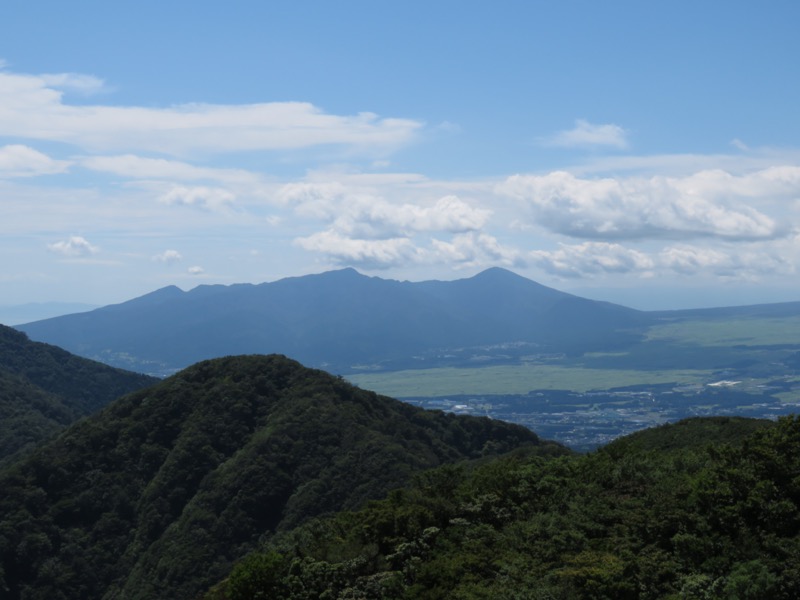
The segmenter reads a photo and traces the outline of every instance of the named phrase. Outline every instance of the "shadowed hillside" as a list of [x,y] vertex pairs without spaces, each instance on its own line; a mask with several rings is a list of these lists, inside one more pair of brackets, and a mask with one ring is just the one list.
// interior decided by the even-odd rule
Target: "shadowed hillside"
[[483,418],[462,417],[424,410],[356,388],[324,372],[311,370],[281,356],[239,356],[199,363],[148,389],[117,400],[98,414],[78,423],[24,461],[14,465],[0,476],[0,549],[4,598],[94,598],[189,599],[223,577],[233,562],[274,532],[288,529],[315,515],[356,507],[408,482],[412,474],[441,464],[490,455],[531,444],[545,452],[566,453],[561,446],[540,443],[536,435],[524,428]]
[[97,410],[119,396],[155,383],[157,379],[136,373],[128,372],[76,356],[51,345],[30,341],[25,334],[8,327],[0,326],[0,466],[10,460],[15,454],[26,451],[53,435],[72,422]]
[[696,419],[637,433],[595,453],[547,460],[518,454],[495,459],[472,469],[445,466],[416,478],[413,486],[357,512],[345,512],[309,523],[282,535],[236,565],[228,579],[208,592],[205,600],[243,600],[260,597],[276,600],[346,599],[405,600],[502,599],[562,599],[666,600],[711,598],[794,600],[800,596],[800,419],[789,417],[773,422],[739,419]]

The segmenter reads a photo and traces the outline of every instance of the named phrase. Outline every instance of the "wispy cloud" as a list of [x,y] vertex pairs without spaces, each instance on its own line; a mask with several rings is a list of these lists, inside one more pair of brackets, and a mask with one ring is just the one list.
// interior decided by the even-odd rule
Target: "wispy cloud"
[[64,90],[75,92],[85,95],[90,95],[106,90],[105,82],[101,79],[91,75],[75,73],[60,73],[58,74],[43,74],[39,76],[44,84],[49,87]]
[[593,124],[585,120],[577,119],[572,129],[560,131],[551,136],[539,139],[542,145],[571,148],[606,146],[624,150],[628,146],[627,133],[622,127],[614,124]]
[[795,270],[790,261],[767,249],[745,251],[704,246],[680,245],[668,246],[651,253],[614,243],[600,242],[586,242],[579,244],[560,244],[556,250],[537,250],[529,253],[530,262],[552,275],[562,278],[590,278],[621,274],[647,278],[662,275],[702,276],[749,281],[757,280],[761,277],[776,274],[791,275]]
[[262,179],[254,173],[241,169],[233,169],[206,167],[199,167],[186,162],[161,158],[142,157],[130,154],[109,156],[94,156],[84,157],[80,162],[81,166],[96,171],[110,173],[132,179],[149,179],[192,181],[217,181],[231,183],[254,184]]
[[339,145],[357,148],[392,148],[409,142],[424,125],[418,120],[400,118],[386,118],[367,112],[351,115],[332,115],[307,102],[275,102],[233,105],[207,104],[198,103],[159,108],[103,105],[72,105],[65,103],[60,87],[94,92],[103,86],[97,78],[73,74],[23,75],[2,71],[0,75],[0,129],[6,135],[22,138],[66,142],[88,151],[132,151],[183,156],[204,153],[214,154],[243,151],[300,149],[318,146]]
[[181,254],[177,251],[172,249],[168,249],[161,253],[152,257],[152,260],[168,264],[172,264],[181,261],[183,258]]
[[15,144],[0,147],[0,178],[19,177],[27,177],[56,174],[66,172],[70,165],[69,161],[55,160],[43,153],[24,145]]
[[201,186],[188,187],[184,186],[174,186],[159,198],[162,203],[173,205],[194,206],[211,210],[221,210],[232,204],[235,200],[235,195],[226,189]]

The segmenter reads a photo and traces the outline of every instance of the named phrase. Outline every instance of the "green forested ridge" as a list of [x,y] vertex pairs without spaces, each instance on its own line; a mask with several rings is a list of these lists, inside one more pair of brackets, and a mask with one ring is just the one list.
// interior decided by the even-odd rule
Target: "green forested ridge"
[[800,419],[786,416],[776,423],[739,419],[696,419],[640,433],[591,454],[550,459],[517,455],[501,457],[473,470],[448,465],[417,477],[412,488],[395,492],[357,512],[343,512],[331,518],[315,520],[282,535],[238,563],[227,580],[210,590],[205,600],[300,599],[592,599],[797,599],[800,591]]
[[11,328],[0,325],[0,465],[9,463],[13,458],[53,435],[78,418],[88,415],[119,396],[155,383],[157,379],[140,374],[128,372],[76,356],[51,345],[30,341],[26,335]]
[[48,599],[122,598],[171,599],[192,598],[224,577],[234,563],[275,531],[288,531],[309,517],[343,509],[354,509],[406,483],[413,474],[441,464],[495,454],[529,445],[543,453],[565,454],[565,448],[542,442],[526,428],[490,420],[427,411],[359,389],[338,378],[279,356],[238,356],[199,363],[154,386],[119,399],[95,415],[73,425],[57,438],[0,473],[0,588],[3,598]]

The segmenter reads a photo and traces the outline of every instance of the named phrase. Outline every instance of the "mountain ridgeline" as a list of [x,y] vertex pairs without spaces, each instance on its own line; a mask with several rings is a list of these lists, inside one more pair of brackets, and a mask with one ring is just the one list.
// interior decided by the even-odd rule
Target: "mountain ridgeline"
[[467,417],[425,410],[354,387],[337,377],[305,367],[283,356],[232,356],[197,364],[155,385],[117,400],[93,416],[76,423],[58,437],[0,474],[0,591],[9,600],[109,598],[181,600],[193,598],[223,578],[234,563],[276,532],[289,530],[314,516],[344,509],[355,509],[409,482],[413,475],[431,467],[523,448],[545,455],[569,453],[561,446],[540,441],[529,429],[485,418]]
[[186,293],[172,286],[132,300],[85,313],[67,315],[18,326],[33,338],[62,346],[71,352],[125,368],[164,375],[203,359],[235,354],[282,353],[309,365],[340,373],[352,373],[353,367],[410,366],[460,348],[478,348],[502,344],[523,345],[525,353],[607,349],[639,339],[641,334],[631,331],[643,322],[643,313],[617,305],[580,298],[541,285],[502,269],[492,268],[468,279],[452,281],[403,282],[363,276],[351,268],[257,285],[200,286]]
[[15,456],[30,450],[77,419],[93,413],[119,396],[156,383],[156,378],[121,370],[73,355],[56,346],[30,341],[25,334],[8,327],[0,326],[0,465],[10,462]]

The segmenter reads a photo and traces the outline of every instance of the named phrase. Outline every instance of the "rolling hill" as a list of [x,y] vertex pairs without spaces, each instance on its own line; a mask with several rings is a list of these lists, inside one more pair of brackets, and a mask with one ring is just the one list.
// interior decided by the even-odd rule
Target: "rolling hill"
[[0,326],[0,465],[9,462],[14,456],[28,451],[79,418],[86,416],[104,406],[117,397],[153,384],[159,380],[137,373],[128,372],[73,355],[57,347],[29,340],[25,334],[8,327]]
[[662,600],[701,598],[794,600],[800,596],[800,491],[797,476],[800,460],[800,419],[787,417],[776,422],[739,419],[694,419],[637,433],[590,454],[547,460],[518,453],[488,461],[474,469],[442,467],[416,479],[413,486],[356,512],[343,512],[277,536],[237,564],[226,580],[210,590],[203,600],[245,600],[261,597],[279,600],[343,599],[432,600],[515,598]]
[[408,482],[414,474],[431,467],[526,447],[540,454],[568,454],[562,446],[543,442],[526,428],[484,418],[464,417],[420,409],[349,385],[341,379],[280,356],[236,356],[201,362],[155,385],[122,398],[73,426],[26,458],[0,472],[0,589],[8,600],[110,598],[182,600],[193,598],[225,575],[233,563],[277,531],[287,531],[311,517],[343,509],[354,509]]

